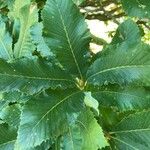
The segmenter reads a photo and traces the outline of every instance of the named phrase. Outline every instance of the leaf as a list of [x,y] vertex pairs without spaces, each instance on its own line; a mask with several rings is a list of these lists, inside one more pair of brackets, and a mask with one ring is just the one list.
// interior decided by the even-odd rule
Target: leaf
[[71,126],[68,131],[68,132],[63,138],[63,144],[62,142],[63,148],[65,150],[95,150],[103,148],[107,146],[108,146],[108,144],[104,136],[103,132],[101,128],[97,122],[97,121],[94,117],[93,113],[88,109],[81,113],[81,114],[76,122],[76,125]]
[[139,28],[135,22],[130,19],[129,19],[125,21],[118,27],[118,28],[116,32],[115,36],[114,36],[112,41],[111,44],[117,44],[117,46],[118,46],[116,51],[119,50],[124,50],[122,51],[126,50],[129,51],[130,49],[135,47],[135,46],[141,42],[141,36]]
[[29,57],[33,56],[32,55],[32,53],[35,49],[35,46],[32,41],[30,32],[30,28],[38,22],[38,11],[35,5],[34,4],[32,5],[26,5],[20,9],[19,13],[20,27],[21,25],[20,30],[19,38],[16,44],[15,45],[14,50],[14,54],[16,58],[19,58],[24,56]]
[[0,111],[2,111],[2,109],[6,107],[8,104],[8,102],[6,101],[0,100]]
[[5,23],[1,21],[0,22],[0,58],[2,58],[8,60],[12,59],[13,58],[12,45],[12,39],[9,34],[6,30]]
[[99,111],[98,108],[99,104],[97,100],[92,97],[91,92],[85,92],[85,100],[84,98],[85,105],[91,108],[93,108],[93,109],[97,114],[98,115],[99,115]]
[[49,47],[56,56],[60,62],[64,67],[67,70],[72,74],[76,76],[81,79],[83,79],[84,74],[86,70],[87,64],[88,66],[86,55],[88,53],[89,39],[89,35],[90,35],[83,17],[81,15],[75,5],[71,0],[48,0],[46,4],[42,14],[43,18],[44,29],[43,34],[45,41]]
[[46,44],[42,35],[42,33],[43,25],[40,23],[39,23],[35,25],[31,28],[31,37],[33,41],[33,42],[36,46],[37,47],[37,51],[40,52],[40,53],[42,56],[43,57],[53,56],[53,54],[49,48]]
[[129,16],[137,17],[142,18],[149,18],[150,20],[150,11],[149,7],[150,5],[150,1],[148,0],[131,0],[133,1],[129,0],[121,0],[121,2],[123,6],[124,9]]
[[48,140],[46,141],[45,141],[40,145],[36,147],[28,149],[31,150],[49,150],[52,144],[53,143],[49,140]]
[[16,91],[12,91],[14,92],[6,92],[2,93],[2,100],[8,103],[8,104],[11,103],[16,103],[14,102],[20,103],[24,103],[29,100],[29,96],[23,93]]
[[4,92],[13,91],[18,91],[18,90],[28,94],[33,94],[38,92],[44,89],[53,88],[53,89],[58,88],[62,88],[73,87],[75,86],[74,82],[71,77],[57,66],[56,65],[48,64],[42,60],[34,59],[35,60],[26,59],[22,59],[12,63],[8,63],[2,60],[0,60],[0,90]]
[[10,126],[17,128],[19,126],[20,120],[20,112],[21,114],[20,109],[20,105],[17,104],[15,105],[6,106],[4,109],[3,108],[1,112],[0,110],[0,118]]
[[9,8],[12,7],[12,6],[14,2],[14,0],[9,1],[11,0],[1,0],[0,3],[0,9],[5,7],[8,6]]
[[41,95],[41,97],[34,98],[28,101],[25,105],[22,112],[20,127],[18,133],[17,144],[17,148],[19,148],[23,150],[27,148],[34,147],[40,144],[44,141],[48,139],[54,139],[64,133],[68,128],[68,124],[72,122],[72,118],[74,113],[79,113],[82,109],[84,105],[83,106],[84,95],[82,92],[75,89],[70,89],[72,90],[62,91],[51,91],[49,95],[45,96]]
[[7,126],[9,125],[4,124],[0,124],[0,149],[3,150],[14,150],[14,144],[16,139],[17,133],[15,129],[11,127]]
[[113,128],[112,132],[108,133],[111,135],[111,139],[113,140],[115,144],[118,149],[138,150],[140,149],[145,150],[146,150],[150,149],[150,111],[145,111],[143,112],[138,113],[128,116],[130,117],[125,118],[118,124]]
[[15,19],[19,19],[20,17],[20,12],[23,7],[30,4],[30,0],[23,1],[21,0],[15,0],[13,7],[13,9],[10,13],[12,17],[13,16]]
[[104,136],[103,132],[101,128],[97,122],[97,121],[94,117],[94,116],[90,110],[88,110],[86,111],[80,115],[79,120],[76,122],[80,125],[82,137],[83,137],[82,150],[95,150],[103,148],[107,146],[108,146],[108,144],[106,138]]
[[121,85],[127,85],[133,83],[131,84],[138,85],[144,85],[149,86],[150,84],[150,46],[142,44],[140,45],[133,50],[129,52],[124,51],[121,52],[119,51],[115,53],[108,56],[104,56],[98,59],[92,64],[87,73],[87,83],[89,84],[102,86],[100,85],[108,85],[109,83],[113,84],[115,83]]
[[80,132],[80,130],[79,126],[75,125],[74,126],[70,126],[67,133],[63,136],[62,143],[61,142],[62,146],[62,149],[65,150],[81,150],[82,148],[82,140],[83,142],[82,136]]
[[121,111],[135,110],[135,109],[139,110],[148,109],[150,108],[150,96],[149,91],[147,91],[143,88],[139,88],[127,87],[122,89],[112,87],[114,88],[100,90],[93,92],[92,91],[92,95],[99,103],[99,105],[107,106],[108,107],[112,106],[116,107]]

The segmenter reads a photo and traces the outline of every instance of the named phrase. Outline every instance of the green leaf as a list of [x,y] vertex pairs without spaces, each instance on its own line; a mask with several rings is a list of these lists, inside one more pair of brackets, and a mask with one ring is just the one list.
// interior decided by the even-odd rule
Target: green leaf
[[9,1],[11,0],[1,0],[0,3],[0,8],[3,8],[7,6],[10,7],[8,8],[12,7],[12,6],[14,2],[14,0]]
[[86,55],[88,53],[89,39],[89,35],[90,35],[83,17],[82,17],[74,3],[70,0],[47,0],[47,2],[43,11],[42,15],[43,17],[44,31],[43,35],[46,42],[49,47],[56,56],[60,62],[64,67],[66,69],[72,74],[76,76],[81,79],[83,79],[84,74],[86,70],[87,64],[88,66]]
[[121,0],[121,2],[123,6],[124,9],[129,16],[137,17],[142,18],[149,18],[150,20],[150,6],[149,8],[150,4],[150,1],[148,0]]
[[120,149],[137,150],[141,149],[142,150],[146,150],[150,149],[150,111],[144,111],[146,112],[142,112],[131,115],[129,117],[125,118],[113,128],[112,132],[109,133],[117,148]]
[[15,105],[11,105],[6,107],[0,111],[0,118],[5,122],[8,124],[10,125],[8,126],[16,127],[16,129],[19,125],[20,121],[20,112],[21,114],[20,109],[21,109],[20,105],[16,104]]
[[50,49],[46,44],[42,35],[42,33],[43,25],[40,23],[37,24],[31,28],[31,35],[33,42],[36,46],[37,47],[37,51],[40,52],[41,56],[44,57],[53,56],[53,54]]
[[4,92],[11,91],[18,91],[18,90],[26,93],[31,94],[38,92],[44,89],[50,88],[50,87],[54,89],[57,88],[64,88],[71,87],[75,86],[74,82],[71,77],[57,66],[56,65],[48,64],[42,60],[34,59],[36,60],[22,59],[12,63],[8,63],[2,60],[0,60],[0,90]]
[[15,129],[11,127],[7,126],[9,125],[4,124],[0,124],[0,149],[3,150],[14,150],[14,144],[16,139],[17,133]]
[[12,91],[14,92],[6,92],[2,93],[2,100],[8,103],[8,104],[11,103],[16,103],[14,102],[20,103],[24,103],[29,100],[29,96],[23,93],[16,91]]
[[14,50],[14,54],[16,58],[19,58],[23,56],[30,57],[32,56],[32,52],[35,50],[35,46],[32,41],[30,32],[30,28],[38,22],[38,12],[37,8],[35,4],[31,4],[33,5],[26,5],[20,9],[19,13],[20,27],[21,25],[20,30],[19,38],[16,44],[15,45]]
[[0,58],[2,58],[8,60],[12,59],[13,58],[12,45],[12,39],[9,34],[6,30],[5,23],[1,21],[0,22]]
[[117,46],[116,52],[118,50],[127,50],[129,51],[130,49],[135,47],[135,46],[141,42],[141,36],[139,28],[135,22],[130,19],[129,19],[125,21],[118,27],[118,28],[114,37],[111,43],[112,44],[114,45],[115,43]]
[[0,100],[0,111],[2,111],[2,109],[6,107],[8,104],[8,102],[6,101]]
[[18,133],[17,144],[16,146],[22,150],[26,149],[27,148],[34,147],[40,144],[44,141],[48,139],[53,139],[59,136],[65,132],[68,128],[68,124],[73,122],[72,118],[74,113],[77,113],[81,111],[84,105],[83,106],[84,98],[84,93],[75,89],[71,89],[73,90],[61,91],[50,91],[50,95],[45,96],[41,95],[41,97],[34,98],[28,101],[25,105],[22,112],[20,127]]
[[104,147],[108,146],[108,144],[106,138],[105,138],[101,127],[100,126],[97,122],[97,121],[94,117],[93,113],[89,110],[86,111],[80,115],[79,120],[78,118],[77,122],[81,129],[81,132],[83,140],[82,146],[82,150],[97,150],[98,148],[100,149]]
[[79,126],[75,125],[71,126],[70,126],[67,133],[63,136],[62,143],[63,150],[81,150],[82,148],[82,141],[83,141]]
[[93,113],[88,109],[86,111],[82,112],[80,116],[78,118],[76,122],[76,125],[71,126],[69,129],[67,134],[63,137],[63,141],[62,145],[64,150],[95,150],[103,148],[107,146],[108,146],[108,144],[104,136],[103,132],[101,128],[97,122],[97,121],[94,117]]
[[98,100],[100,106],[105,106],[109,107],[113,106],[118,108],[121,111],[135,110],[137,109],[141,110],[145,109],[149,109],[150,107],[150,96],[149,91],[147,91],[143,88],[139,88],[127,87],[122,89],[112,87],[114,88],[100,90],[93,92],[92,95],[96,100]]
[[99,115],[99,111],[98,108],[99,104],[97,100],[92,97],[91,92],[85,92],[85,100],[84,98],[85,105],[93,109],[97,114],[98,115]]
[[104,56],[98,59],[92,64],[87,73],[87,83],[89,84],[102,86],[100,85],[108,85],[109,83],[114,84],[114,83],[122,85],[127,85],[133,83],[131,84],[140,85],[144,85],[149,86],[150,84],[150,46],[142,44],[140,45],[138,45],[134,50],[130,51],[119,51],[113,54],[107,55],[109,56]]
[[45,141],[40,145],[36,147],[28,149],[31,150],[49,150],[52,144],[53,143],[49,140],[48,140],[46,141]]
[[30,0],[24,0],[26,1],[19,0],[15,0],[13,7],[13,9],[10,13],[12,17],[13,16],[15,19],[19,19],[20,17],[20,12],[23,7],[30,4]]

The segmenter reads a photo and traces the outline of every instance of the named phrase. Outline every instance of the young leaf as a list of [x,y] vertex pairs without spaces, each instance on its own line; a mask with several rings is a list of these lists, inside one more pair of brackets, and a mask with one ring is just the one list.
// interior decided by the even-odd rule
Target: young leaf
[[17,144],[16,146],[22,150],[26,149],[27,148],[34,147],[40,144],[44,141],[48,139],[53,139],[59,136],[65,132],[68,128],[68,125],[70,121],[69,117],[70,118],[72,119],[73,113],[77,113],[82,110],[83,106],[84,98],[84,93],[75,89],[71,89],[73,90],[61,91],[51,91],[49,96],[43,96],[29,100],[25,105],[22,112],[20,127],[18,133]]
[[81,133],[83,138],[82,149],[83,150],[93,150],[100,149],[104,147],[108,146],[108,144],[106,138],[104,136],[103,132],[101,128],[97,122],[97,121],[94,117],[94,116],[90,110],[88,110],[86,111],[80,115],[79,120],[77,120],[77,122],[81,129]]
[[104,85],[108,85],[110,83],[116,83],[122,85],[133,84],[140,85],[144,85],[149,86],[150,84],[150,46],[142,44],[140,45],[142,46],[137,47],[133,50],[129,52],[124,51],[121,52],[119,51],[115,53],[108,56],[104,56],[98,59],[92,64],[87,73],[87,83],[89,84],[98,85],[100,86],[104,84]]
[[16,44],[15,45],[14,50],[14,54],[16,58],[19,58],[23,56],[30,57],[32,56],[32,52],[35,50],[35,46],[32,42],[30,31],[30,28],[38,22],[38,11],[35,5],[26,5],[19,11],[19,15],[20,25],[21,26],[20,31],[19,38]]
[[150,115],[150,111],[144,111],[146,112],[142,112],[131,115],[128,117],[124,119],[117,125],[113,128],[112,132],[109,133],[117,148],[120,149],[136,150],[143,149],[141,150],[146,150],[150,149]]
[[87,64],[87,60],[86,55],[88,51],[87,51],[89,44],[89,32],[88,32],[86,23],[85,23],[83,18],[76,7],[74,3],[70,0],[47,0],[47,2],[43,11],[42,16],[43,16],[44,32],[43,36],[47,44],[56,56],[60,62],[64,67],[66,69],[72,74],[76,76],[81,79],[83,79]]
[[41,90],[49,88],[62,88],[71,87],[75,86],[74,82],[71,77],[57,66],[50,64],[45,63],[44,61],[35,59],[36,60],[22,59],[12,63],[8,63],[3,60],[0,60],[0,90],[4,92],[10,91],[14,91],[18,90],[29,94],[33,94],[40,91]]
[[15,129],[11,127],[7,126],[9,125],[4,124],[0,124],[0,149],[3,150],[14,150],[14,144],[16,139],[17,133]]
[[30,0],[26,0],[24,1],[20,0],[15,0],[14,2],[13,9],[10,13],[12,17],[13,15],[13,18],[18,19],[20,18],[20,12],[23,7],[30,4]]
[[68,132],[63,138],[63,144],[62,144],[64,149],[67,150],[95,150],[103,148],[107,146],[108,146],[107,140],[105,138],[103,132],[101,128],[97,122],[97,121],[94,117],[93,113],[88,109],[81,113],[81,114],[77,120],[75,125],[69,128]]
[[13,58],[12,45],[12,39],[8,32],[6,30],[5,23],[1,21],[0,22],[0,58],[2,58],[6,60],[9,60]]

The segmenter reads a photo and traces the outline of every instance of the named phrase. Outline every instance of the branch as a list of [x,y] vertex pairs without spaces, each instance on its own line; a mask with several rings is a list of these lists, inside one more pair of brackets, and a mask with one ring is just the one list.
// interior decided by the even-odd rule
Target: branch
[[92,34],[91,35],[91,36],[93,40],[94,43],[100,45],[104,45],[108,44],[105,40],[96,36]]

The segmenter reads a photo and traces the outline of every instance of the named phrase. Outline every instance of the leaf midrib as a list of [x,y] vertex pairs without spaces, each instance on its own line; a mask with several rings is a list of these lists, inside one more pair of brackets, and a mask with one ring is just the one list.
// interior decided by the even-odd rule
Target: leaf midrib
[[150,127],[143,129],[138,128],[140,129],[125,130],[121,131],[117,131],[109,132],[109,134],[114,134],[121,133],[125,133],[138,132],[146,131],[150,131]]
[[71,53],[73,57],[75,64],[79,73],[81,79],[83,79],[83,75],[82,74],[78,63],[76,57],[74,53],[73,47],[72,47],[68,32],[67,31],[67,30],[63,17],[61,13],[61,11],[59,7],[57,2],[55,1],[57,7],[60,17],[63,28],[65,33],[68,44],[71,51]]
[[87,81],[91,78],[100,74],[111,71],[119,69],[123,69],[132,68],[139,68],[150,67],[150,65],[130,65],[132,66],[127,65],[125,66],[120,66],[106,69],[100,71],[92,75],[87,78]]
[[[27,23],[21,22],[21,28],[20,32],[21,30],[20,35],[18,41],[16,44],[15,51],[16,49],[16,57],[18,57],[19,58],[22,52],[25,39],[29,28],[29,25],[30,13],[28,13],[27,18],[27,20],[25,22]],[[20,20],[22,19],[21,17]]]
[[44,117],[41,117],[41,118],[36,124],[32,130],[34,130],[34,129],[45,117],[46,116],[52,111],[56,108],[62,103],[64,102],[72,96],[76,94],[82,92],[80,91],[73,93],[67,96],[60,101],[56,104],[49,110],[42,116]]
[[126,143],[126,142],[115,137],[113,137],[111,136],[112,139],[119,141],[119,142],[124,144],[134,149],[135,150],[140,150],[138,149],[135,147],[134,147],[128,143]]
[[24,78],[28,79],[41,80],[51,80],[58,81],[56,80],[60,81],[64,81],[73,82],[74,84],[74,81],[72,80],[64,79],[50,78],[39,77],[35,77],[31,76],[33,77],[29,76],[18,75],[14,75],[10,74],[12,75],[8,74],[4,73],[5,74],[0,73],[0,76],[4,76],[5,78],[5,76],[17,78]]

